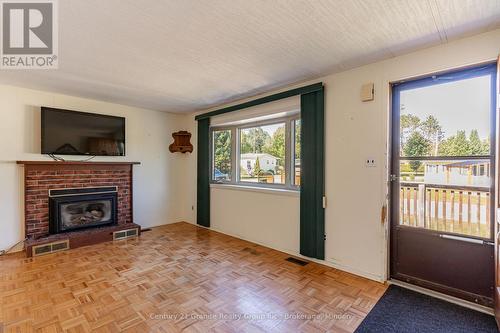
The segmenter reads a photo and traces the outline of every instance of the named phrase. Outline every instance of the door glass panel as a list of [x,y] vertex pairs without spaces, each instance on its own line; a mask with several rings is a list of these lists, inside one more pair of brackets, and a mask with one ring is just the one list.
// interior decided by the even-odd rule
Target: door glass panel
[[[492,175],[490,138],[491,124],[491,75],[486,75],[437,84],[430,83],[400,91],[400,134],[399,141],[400,161],[399,179],[400,183],[399,204],[399,224],[407,226],[482,238],[491,238],[491,195]],[[438,80],[447,80],[445,76]]]
[[400,92],[400,156],[474,156],[490,154],[491,102],[491,76],[481,76],[473,78],[446,83],[405,90]]
[[484,238],[490,238],[491,221],[490,206],[490,159],[462,160],[437,160],[413,160],[400,160],[400,217],[399,224],[408,226]]

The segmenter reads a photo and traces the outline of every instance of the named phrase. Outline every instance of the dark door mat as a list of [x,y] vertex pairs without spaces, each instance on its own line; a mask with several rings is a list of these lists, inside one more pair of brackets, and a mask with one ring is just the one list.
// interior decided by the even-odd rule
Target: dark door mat
[[425,295],[403,288],[393,285],[391,285],[379,301],[363,321],[354,333],[387,333],[396,332],[400,333],[404,332],[435,333],[467,333],[471,332],[480,333],[480,332],[497,333],[498,331],[494,317],[483,313],[479,312],[429,296]]

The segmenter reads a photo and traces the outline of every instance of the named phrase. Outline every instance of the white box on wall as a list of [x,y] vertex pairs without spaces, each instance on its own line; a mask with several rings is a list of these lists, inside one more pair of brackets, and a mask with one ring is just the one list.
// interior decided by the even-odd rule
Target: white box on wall
[[367,83],[369,84],[365,84],[361,87],[361,91],[360,95],[361,99],[362,102],[373,101],[374,99],[374,83]]

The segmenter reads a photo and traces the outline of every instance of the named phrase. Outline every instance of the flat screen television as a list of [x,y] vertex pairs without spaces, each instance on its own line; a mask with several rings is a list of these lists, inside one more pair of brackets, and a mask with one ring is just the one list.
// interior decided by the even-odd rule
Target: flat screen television
[[46,107],[41,107],[41,148],[42,154],[61,155],[116,156],[125,156],[125,118],[120,117],[58,109]]

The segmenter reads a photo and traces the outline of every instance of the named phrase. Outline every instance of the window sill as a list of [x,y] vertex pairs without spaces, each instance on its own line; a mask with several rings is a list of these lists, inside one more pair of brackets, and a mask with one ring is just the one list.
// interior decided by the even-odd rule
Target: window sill
[[256,192],[270,194],[300,197],[300,190],[283,189],[277,188],[269,188],[253,186],[238,185],[232,184],[219,184],[211,183],[209,188],[224,189],[228,190],[245,191]]

